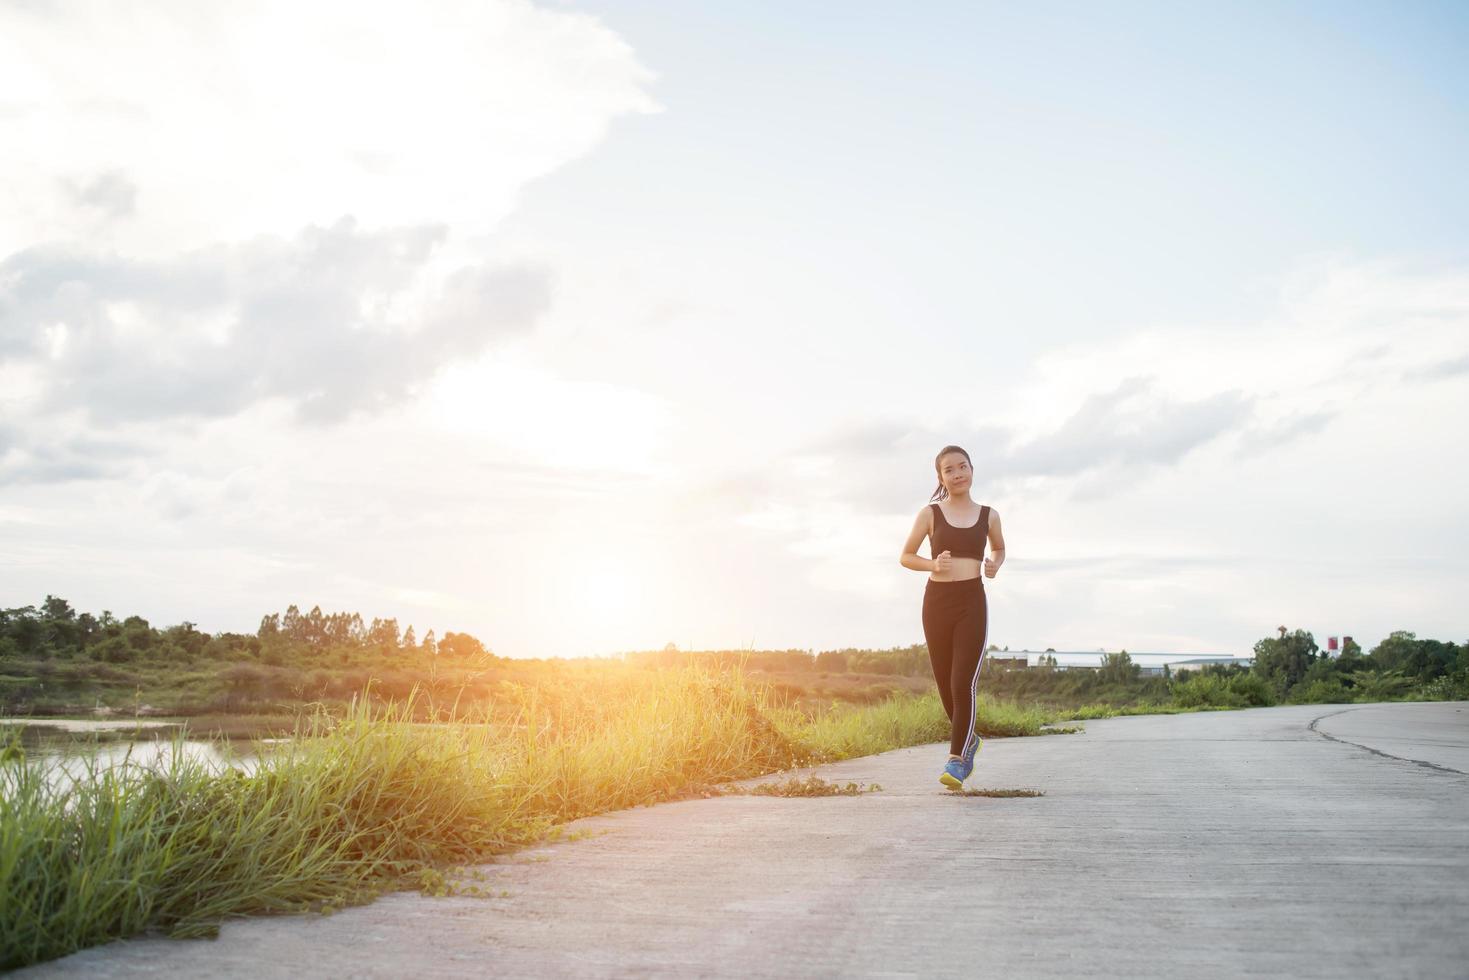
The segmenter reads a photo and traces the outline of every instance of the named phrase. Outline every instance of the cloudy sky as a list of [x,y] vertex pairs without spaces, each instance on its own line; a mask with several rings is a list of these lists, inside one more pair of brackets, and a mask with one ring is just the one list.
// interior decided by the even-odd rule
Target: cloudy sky
[[897,563],[904,536],[935,486],[934,454],[952,441],[974,456],[977,497],[1002,513],[1010,558],[990,589],[992,641],[1011,647],[1241,653],[1280,624],[1375,642],[1393,628],[1455,641],[1469,637],[1469,523],[1462,425],[1469,408],[1469,19],[1462,4],[1164,4],[531,2],[150,4],[34,0],[0,8],[0,604],[39,604],[49,592],[84,610],[246,632],[291,603],[473,634],[504,656],[571,656],[660,647],[881,647],[921,642],[922,575]]

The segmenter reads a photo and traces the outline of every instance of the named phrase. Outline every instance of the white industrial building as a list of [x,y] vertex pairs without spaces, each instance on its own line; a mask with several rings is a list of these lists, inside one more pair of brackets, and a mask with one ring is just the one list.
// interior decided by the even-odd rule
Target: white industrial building
[[[1050,666],[1050,658],[1054,658],[1054,670],[1099,669],[1106,654],[1120,651],[1005,651],[995,650],[986,654],[986,660],[997,666],[1040,668]],[[1251,666],[1254,657],[1184,653],[1128,652],[1131,661],[1139,666],[1141,675],[1163,675],[1165,664],[1171,674],[1182,670],[1196,670],[1210,664]]]

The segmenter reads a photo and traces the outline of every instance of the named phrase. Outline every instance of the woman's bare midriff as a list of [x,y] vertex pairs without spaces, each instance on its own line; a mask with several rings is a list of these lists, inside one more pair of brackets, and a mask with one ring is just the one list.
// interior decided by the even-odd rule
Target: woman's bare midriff
[[939,582],[962,581],[978,578],[982,570],[982,563],[979,559],[951,556],[950,563],[950,568],[947,573],[931,572],[930,580]]

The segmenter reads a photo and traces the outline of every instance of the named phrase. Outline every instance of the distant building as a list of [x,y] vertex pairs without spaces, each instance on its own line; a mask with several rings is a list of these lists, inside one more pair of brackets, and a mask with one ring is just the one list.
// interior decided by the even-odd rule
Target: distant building
[[[1195,653],[1165,653],[1153,652],[1135,653],[1128,651],[1130,660],[1139,667],[1141,676],[1163,675],[1165,665],[1172,674],[1182,670],[1196,670],[1210,664],[1251,666],[1254,658],[1228,655],[1203,655]],[[1106,651],[1047,651],[1043,652],[1025,651],[993,651],[986,656],[988,660],[1003,662],[1008,666],[1020,666],[1019,660],[1024,657],[1024,666],[1031,668],[1047,668],[1050,664],[1050,658],[1054,658],[1054,670],[1093,670],[1101,668]]]
[[1168,663],[1171,672],[1176,673],[1181,670],[1195,670],[1210,664],[1220,664],[1227,665],[1236,664],[1249,668],[1253,663],[1253,657],[1237,657],[1225,655],[1214,657],[1208,656],[1172,661]]

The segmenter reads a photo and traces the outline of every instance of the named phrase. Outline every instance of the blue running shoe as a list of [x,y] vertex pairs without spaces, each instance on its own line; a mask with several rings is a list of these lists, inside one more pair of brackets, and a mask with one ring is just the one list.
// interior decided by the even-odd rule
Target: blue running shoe
[[961,759],[950,759],[945,764],[943,773],[939,777],[940,782],[945,786],[953,790],[962,790],[963,783],[972,771],[972,764],[967,764]]
[[975,758],[982,745],[982,740],[976,736],[972,748],[963,754],[963,759],[968,768],[966,775],[972,774],[975,762]]

